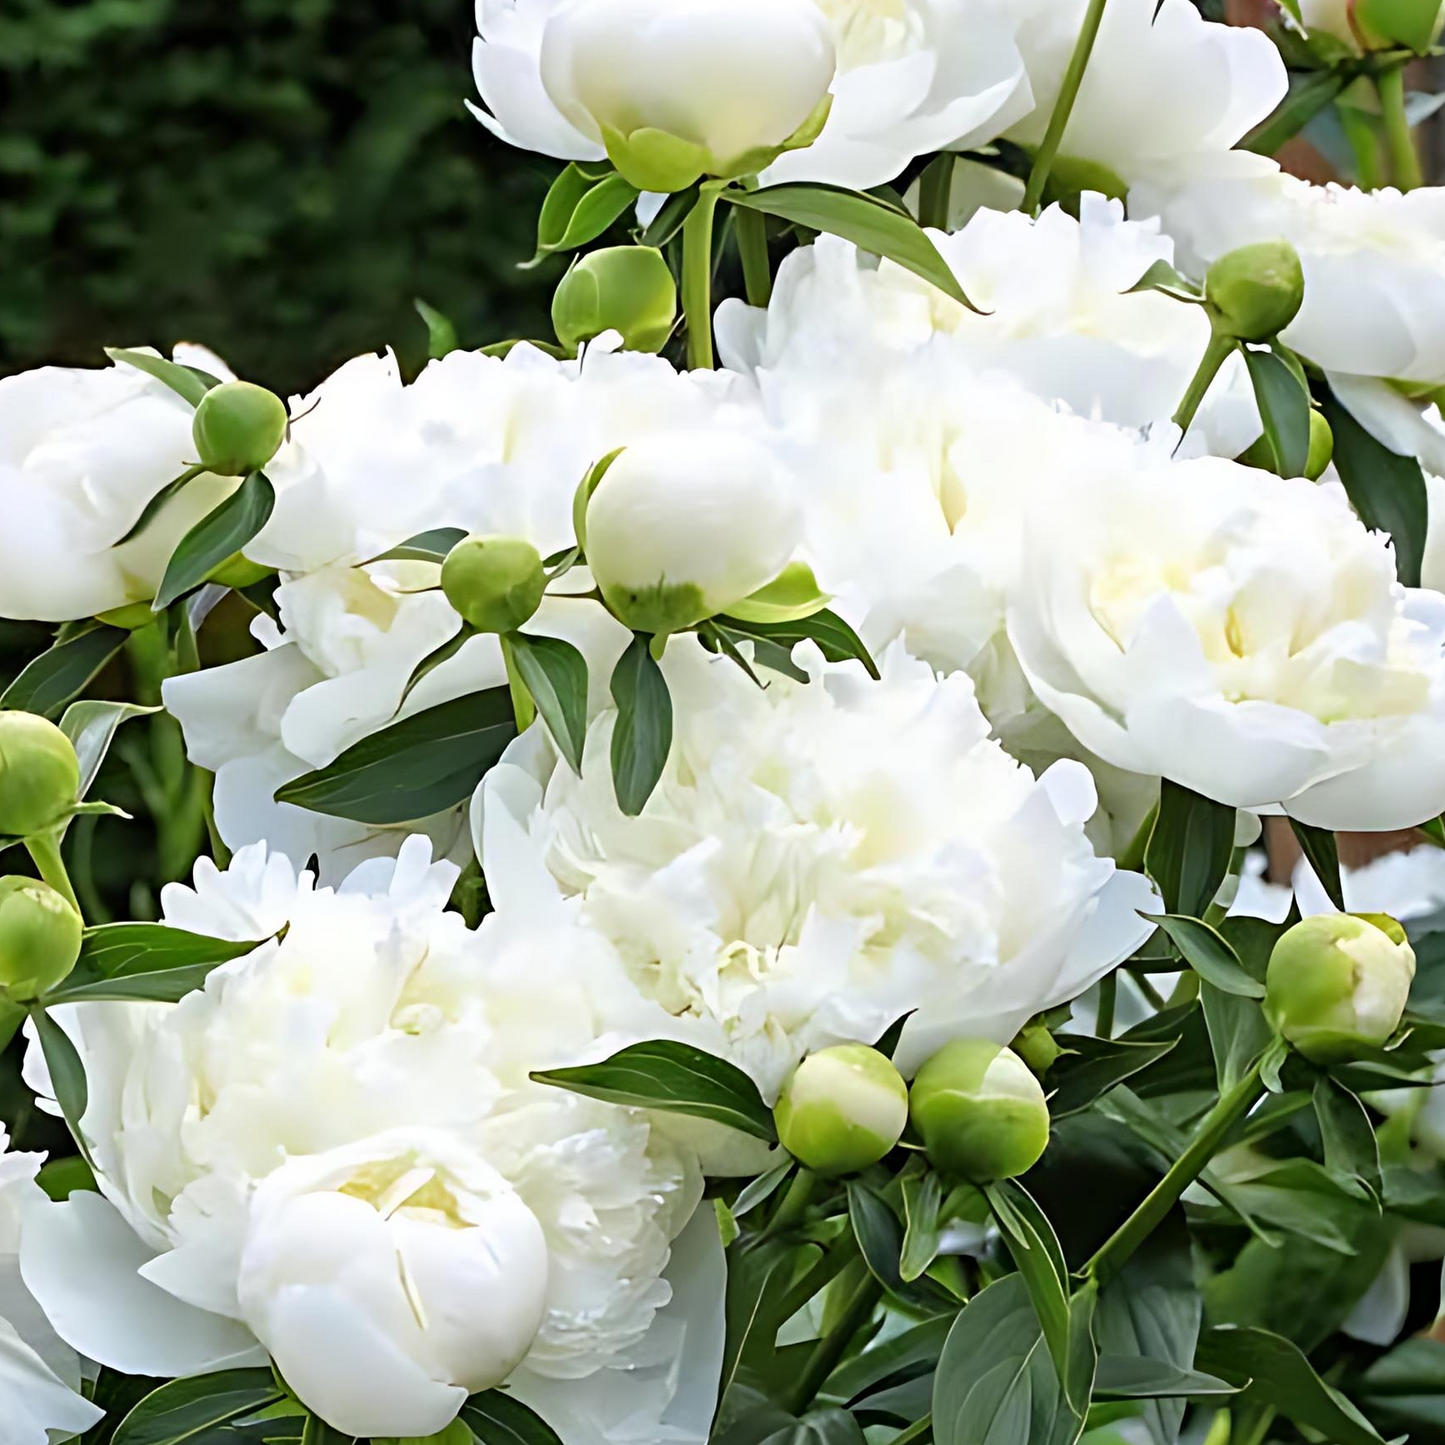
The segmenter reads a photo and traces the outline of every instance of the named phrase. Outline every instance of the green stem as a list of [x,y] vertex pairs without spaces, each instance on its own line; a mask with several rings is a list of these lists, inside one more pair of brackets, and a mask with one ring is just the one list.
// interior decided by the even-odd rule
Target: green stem
[[837,1323],[818,1342],[805,1364],[797,1383],[785,1402],[785,1408],[795,1415],[802,1415],[813,1401],[822,1386],[839,1362],[858,1332],[871,1317],[883,1293],[883,1286],[870,1272],[854,1292]]
[[1043,195],[1052,165],[1060,146],[1094,46],[1103,16],[1106,0],[1089,0],[1088,8],[1062,83],[1044,138],[1036,152],[1028,180],[1023,205],[1025,212],[1031,215],[1036,213]]
[[1380,152],[1379,128],[1373,118],[1351,105],[1338,104],[1336,111],[1353,155],[1360,189],[1367,191],[1379,189],[1385,182],[1384,168]]
[[1162,1011],[1165,1006],[1165,1002],[1162,996],[1143,972],[1133,972],[1131,975],[1135,984],[1149,1005],[1157,1011]]
[[741,259],[746,299],[751,306],[766,307],[771,299],[772,278],[769,260],[765,216],[760,212],[744,207],[734,207],[735,230],[739,254]]
[[42,879],[58,892],[81,914],[81,908],[62,857],[59,845],[60,831],[34,835],[25,838],[25,845]]
[[1385,139],[1394,182],[1401,191],[1409,191],[1424,184],[1420,162],[1405,109],[1404,64],[1397,64],[1376,74],[1374,79],[1380,102]]
[[1277,1039],[1237,1084],[1221,1097],[1201,1122],[1191,1142],[1152,1191],[1085,1265],[1083,1273],[1106,1285],[1168,1215],[1190,1184],[1201,1174],[1232,1131],[1266,1091],[1259,1076],[1267,1055],[1280,1046]]
[[919,181],[919,223],[922,227],[947,230],[953,177],[957,158],[953,152],[944,152],[936,157],[924,170]]
[[1118,987],[1118,971],[1107,975],[1100,983],[1099,998],[1095,1032],[1098,1038],[1106,1040],[1112,1037],[1114,1026]]
[[818,1177],[810,1170],[800,1167],[779,1205],[770,1222],[767,1231],[769,1235],[779,1234],[789,1228],[801,1218],[811,1200]]
[[714,366],[711,304],[712,254],[714,221],[720,190],[705,183],[683,226],[682,300],[687,332],[687,352],[689,366],[695,369],[710,369]]
[[932,1418],[931,1413],[927,1413],[917,1421],[895,1436],[889,1445],[914,1445],[914,1442],[925,1441],[931,1437],[932,1427]]
[[1239,344],[1234,338],[1214,333],[1207,347],[1199,367],[1191,381],[1173,419],[1183,433],[1187,432],[1220,369]]

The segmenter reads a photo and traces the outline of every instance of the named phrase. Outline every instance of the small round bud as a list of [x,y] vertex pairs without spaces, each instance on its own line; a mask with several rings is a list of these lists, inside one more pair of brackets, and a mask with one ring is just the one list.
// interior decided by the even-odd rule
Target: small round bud
[[882,1159],[896,1145],[908,1118],[908,1088],[890,1060],[875,1049],[860,1043],[829,1047],[805,1058],[785,1085],[773,1113],[783,1147],[807,1167],[823,1175],[834,1176],[856,1172]]
[[221,384],[208,391],[197,406],[193,421],[193,440],[200,463],[209,471],[219,476],[243,476],[263,468],[275,454],[285,438],[288,422],[286,407],[276,395],[252,383],[239,381]]
[[79,763],[71,742],[57,726],[38,715],[20,711],[0,711],[0,836],[27,837],[51,831],[64,819],[76,801],[80,783]]
[[1281,239],[1242,246],[1222,256],[1209,267],[1205,282],[1205,297],[1216,313],[1216,329],[1240,340],[1258,342],[1270,339],[1288,326],[1300,309],[1304,295],[1304,276],[1298,253],[1288,241]]
[[1399,1026],[1415,971],[1415,955],[1398,924],[1384,915],[1327,914],[1307,918],[1288,929],[1275,944],[1268,965],[1264,1009],[1274,1028],[1304,1056],[1319,1063],[1347,1060],[1365,1049],[1382,1046]]
[[522,539],[507,537],[470,537],[455,545],[444,561],[441,574],[442,589],[449,602],[468,624],[483,633],[506,633],[521,627],[535,614],[543,598],[546,582],[541,556],[534,546]]
[[1318,410],[1310,410],[1310,421],[1309,445],[1304,475],[1311,481],[1318,480],[1328,468],[1333,458],[1334,440],[1332,430],[1324,416]]
[[677,295],[672,273],[659,249],[632,244],[589,253],[570,268],[557,287],[552,304],[552,321],[560,343],[570,351],[611,329],[621,334],[626,349],[654,353],[660,351],[671,333],[677,315]]
[[0,879],[0,982],[16,1000],[34,999],[69,975],[75,965],[81,947],[83,923],[77,911],[59,892],[40,880],[13,876]]
[[1027,1171],[1041,1157],[1048,1142],[1050,1122],[1045,1094],[1037,1078],[1014,1051],[984,1039],[959,1039],[948,1044],[923,1065],[911,1085],[909,1105],[911,1119],[923,1139],[929,1157],[940,1169],[980,1181],[1013,1177]]

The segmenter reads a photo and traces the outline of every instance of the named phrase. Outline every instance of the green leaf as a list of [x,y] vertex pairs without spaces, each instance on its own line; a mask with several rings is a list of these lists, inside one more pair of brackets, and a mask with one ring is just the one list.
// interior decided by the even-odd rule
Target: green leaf
[[552,637],[514,632],[508,638],[516,668],[528,690],[558,749],[574,772],[580,776],[587,728],[588,670],[584,655],[571,643]]
[[0,708],[30,711],[52,719],[79,693],[85,689],[102,667],[123,648],[130,635],[127,630],[95,623],[59,641],[25,666],[0,697]]
[[787,1317],[785,1303],[798,1252],[791,1243],[762,1234],[742,1237],[728,1249],[724,1308],[725,1337],[719,1394],[725,1410],[741,1372],[774,1355],[777,1334]]
[[417,663],[406,683],[396,710],[400,711],[412,693],[425,677],[456,656],[473,637],[480,635],[477,630],[463,621],[456,633],[433,649]]
[[468,799],[517,733],[510,692],[505,684],[451,700],[394,723],[345,750],[332,764],[282,785],[275,799],[323,813],[378,825],[408,822],[444,811]]
[[812,230],[837,235],[865,250],[890,260],[932,284],[956,302],[977,312],[942,255],[923,229],[908,214],[874,198],[838,187],[800,183],[787,183],[749,192],[730,188],[721,196],[733,205],[752,209]]
[[1167,914],[1163,915],[1141,914],[1167,934],[1191,968],[1216,988],[1239,997],[1259,999],[1264,997],[1265,987],[1246,972],[1234,950],[1218,931],[1198,918]]
[[152,715],[161,711],[160,707],[149,707],[130,703],[94,700],[74,702],[67,708],[58,726],[74,746],[80,765],[81,781],[77,796],[83,799],[93,783],[116,732],[122,723],[135,717]]
[[206,469],[202,464],[190,466],[178,476],[165,484],[146,502],[135,522],[127,532],[111,545],[118,547],[132,540],[146,531],[169,502],[182,491],[193,480],[204,473]]
[[1326,1074],[1321,1074],[1315,1082],[1313,1102],[1320,1130],[1326,1169],[1378,1206],[1383,1194],[1380,1153],[1374,1129],[1364,1105],[1356,1095]]
[[81,1124],[88,1102],[88,1086],[82,1061],[74,1043],[42,1006],[31,1006],[30,1011],[57,1103],[82,1156],[90,1163],[88,1147],[81,1131]]
[[1154,261],[1139,279],[1122,294],[1128,295],[1148,291],[1159,291],[1177,300],[1188,302],[1200,302],[1202,298],[1197,287],[1171,264],[1163,259]]
[[1303,474],[1308,456],[1310,435],[1310,393],[1281,359],[1269,350],[1256,350],[1244,347],[1244,354],[1267,440],[1275,459],[1275,470],[1282,477],[1298,477]]
[[1273,1039],[1274,1033],[1257,1001],[1234,993],[1226,993],[1205,980],[1200,986],[1200,997],[1208,1029],[1220,1093],[1226,1092],[1234,1087],[1263,1054]]
[[268,1367],[230,1370],[169,1382],[144,1397],[117,1426],[111,1445],[208,1445],[208,1435],[226,1425],[281,1402],[285,1398]]
[[830,599],[819,587],[811,567],[806,562],[796,561],[788,564],[778,577],[733,606],[731,616],[741,621],[755,623],[789,622],[803,619],[824,609]]
[[1324,400],[1323,411],[1335,437],[1333,459],[1352,505],[1367,527],[1388,533],[1393,538],[1398,578],[1405,587],[1419,587],[1428,523],[1428,502],[1422,468],[1414,457],[1397,455],[1377,441],[1332,394]]
[[443,527],[433,529],[414,535],[387,551],[369,560],[373,562],[393,560],[434,562],[439,564],[444,561],[451,550],[468,535],[464,529]]
[[532,1072],[532,1079],[616,1104],[683,1114],[724,1124],[772,1144],[776,1139],[772,1115],[751,1078],[733,1063],[679,1041],[659,1040],[629,1045],[603,1061],[587,1065]]
[[419,297],[413,300],[414,308],[425,324],[428,332],[428,357],[433,360],[440,360],[461,347],[454,323],[444,314]]
[[1088,1036],[1057,1034],[1054,1038],[1063,1051],[1048,1072],[1050,1117],[1055,1121],[1081,1111],[1115,1087],[1156,1062],[1178,1046],[1178,1038],[1150,1041],[1121,1039],[1103,1040]]
[[787,1158],[747,1183],[741,1190],[731,1208],[734,1219],[741,1218],[771,1197],[792,1171],[795,1163],[791,1158]]
[[662,774],[671,748],[673,729],[672,704],[665,679],[650,649],[651,638],[637,633],[616,664],[611,681],[611,693],[618,710],[611,741],[611,764],[617,801],[624,815],[639,816]]
[[1235,809],[1206,798],[1164,778],[1157,816],[1146,850],[1145,867],[1164,897],[1167,914],[1201,917],[1213,899],[1227,872],[1234,845]]
[[519,269],[532,269],[553,254],[575,249],[595,239],[616,222],[636,201],[640,193],[620,175],[595,163],[573,163],[566,167],[552,184],[540,210],[535,255]]
[[851,1413],[843,1409],[828,1407],[812,1410],[795,1422],[764,1437],[760,1445],[864,1445],[865,1439],[861,1425]]
[[939,1212],[943,1199],[943,1190],[939,1176],[931,1170],[921,1176],[905,1179],[902,1183],[905,1229],[900,1255],[899,1274],[903,1282],[911,1282],[923,1275],[937,1254],[939,1239]]
[[480,1445],[562,1445],[560,1437],[536,1412],[519,1400],[498,1388],[472,1395],[462,1407],[459,1418],[471,1429]]
[[349,1445],[353,1438],[336,1429],[314,1414],[308,1414],[301,1432],[300,1445]]
[[192,527],[181,540],[169,561],[152,606],[154,611],[161,612],[178,598],[202,584],[214,570],[246,545],[259,533],[271,516],[275,503],[274,487],[264,473],[257,471],[250,474],[233,493]]
[[1341,913],[1346,911],[1344,900],[1336,835],[1332,831],[1305,824],[1290,817],[1289,823],[1305,857],[1334,905]]
[[[722,616],[713,620],[717,629],[730,635],[734,641],[745,639],[754,641],[756,658],[760,664],[785,673],[796,680],[807,681],[807,675],[790,661],[791,650],[799,642],[812,639],[829,662],[860,661],[873,679],[879,679],[877,667],[863,642],[846,622],[827,608],[803,618],[773,623],[747,622],[733,616]],[[782,660],[774,660],[780,651]]]
[[209,390],[220,384],[219,380],[195,369],[150,353],[119,348],[105,348],[106,355],[116,362],[134,367],[162,382],[195,407]]
[[932,1416],[935,1445],[1073,1445],[1083,1429],[1083,1417],[1067,1405],[1025,1284],[1019,1274],[1010,1274],[986,1287],[966,1304],[951,1327],[935,1376]]
[[904,1228],[893,1208],[879,1193],[860,1180],[851,1178],[846,1185],[849,1222],[869,1272],[891,1293],[910,1307],[928,1310],[956,1307],[956,1301],[951,1299],[942,1288],[925,1276],[910,1282],[903,1279],[901,1272]]
[[1320,1378],[1298,1346],[1283,1337],[1262,1329],[1225,1325],[1206,1330],[1201,1337],[1196,1357],[1197,1366],[1243,1386],[1240,1402],[1272,1407],[1299,1425],[1321,1432],[1332,1445],[1384,1445],[1378,1433],[1349,1401]]
[[1326,109],[1342,91],[1347,82],[1347,75],[1341,70],[1319,70],[1302,77],[1294,77],[1288,93],[1273,113],[1245,137],[1239,148],[1271,157],[1287,141],[1296,135],[1318,114]]
[[1100,1354],[1094,1386],[1096,1396],[1117,1399],[1184,1399],[1235,1394],[1239,1388],[1215,1376],[1140,1356],[1121,1356]]
[[98,1000],[144,1000],[175,1002],[202,984],[212,970],[223,963],[254,951],[264,940],[225,940],[158,923],[124,923],[98,925],[85,930],[80,955],[74,971],[44,998],[47,1005]]

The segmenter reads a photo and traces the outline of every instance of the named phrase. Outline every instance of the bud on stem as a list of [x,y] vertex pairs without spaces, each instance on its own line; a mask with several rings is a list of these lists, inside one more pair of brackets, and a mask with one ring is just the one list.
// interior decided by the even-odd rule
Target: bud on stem
[[875,1049],[858,1043],[826,1048],[804,1059],[782,1090],[774,1112],[780,1143],[809,1169],[828,1177],[856,1172],[882,1159],[897,1143],[908,1117],[908,1088],[889,1059]]

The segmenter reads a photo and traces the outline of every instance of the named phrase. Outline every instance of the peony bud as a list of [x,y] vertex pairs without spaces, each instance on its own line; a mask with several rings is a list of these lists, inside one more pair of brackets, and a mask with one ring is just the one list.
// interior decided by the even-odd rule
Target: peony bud
[[881,1160],[898,1142],[908,1117],[908,1088],[889,1058],[862,1043],[828,1047],[803,1059],[784,1087],[774,1110],[779,1139],[785,1149],[807,1167],[830,1177],[855,1172]]
[[526,1356],[545,1315],[550,1257],[541,1225],[511,1185],[473,1151],[442,1130],[394,1130],[329,1152],[293,1157],[265,1178],[252,1196],[236,1291],[242,1314],[298,1398],[328,1424],[350,1437],[429,1436],[446,1429],[469,1394],[499,1386]]
[[552,321],[560,343],[569,351],[611,329],[619,332],[627,349],[654,353],[661,350],[672,331],[677,311],[677,294],[672,274],[660,250],[633,244],[595,251],[573,265],[560,281],[552,303]]
[[1304,276],[1298,253],[1288,241],[1281,239],[1242,246],[1223,255],[1208,268],[1205,281],[1205,299],[1214,309],[1217,331],[1244,341],[1261,342],[1276,335],[1291,323],[1299,311],[1304,297]]
[[71,742],[56,725],[37,715],[20,711],[0,711],[0,836],[29,837],[50,831],[62,822],[76,802],[80,784],[79,762]]
[[207,392],[197,406],[191,430],[199,461],[209,471],[220,476],[244,476],[266,466],[284,441],[289,421],[286,407],[276,395],[251,383],[239,381],[220,384]]
[[1307,918],[1288,929],[1276,942],[1268,964],[1265,1011],[1275,1029],[1305,1057],[1320,1063],[1347,1060],[1363,1050],[1384,1045],[1400,1024],[1415,971],[1415,956],[1399,924],[1384,915],[1325,914]]
[[75,908],[56,890],[42,881],[13,875],[0,880],[0,983],[16,1001],[34,999],[67,977],[73,969],[81,949],[83,923]]
[[585,516],[587,562],[608,606],[623,624],[643,633],[664,634],[681,631],[723,611],[775,579],[789,561],[801,534],[801,519],[789,495],[788,479],[764,447],[735,434],[692,432],[656,435],[627,448],[613,461],[590,499]]
[[909,1116],[922,1137],[930,1159],[942,1169],[978,1181],[1008,1178],[1024,1173],[1041,1157],[1048,1142],[1050,1122],[1044,1090],[1022,1059],[1011,1050],[984,1039],[958,1039],[945,1046],[920,1068],[910,1089]]
[[1368,49],[1385,49],[1404,48],[1419,54],[1427,53],[1439,37],[1445,16],[1440,0],[1354,0],[1351,13],[1356,33]]
[[552,13],[543,32],[540,57],[542,83],[551,101],[579,131],[603,145],[619,172],[640,190],[680,192],[702,176],[732,177],[759,172],[783,150],[808,143],[822,126],[836,63],[828,20],[812,0],[692,0],[682,7],[669,0],[572,0]]
[[547,581],[538,549],[523,539],[507,537],[470,537],[457,544],[446,557],[441,572],[442,589],[449,602],[468,624],[484,633],[506,633],[521,627],[536,613],[544,594]]
[[1310,481],[1318,480],[1328,468],[1333,458],[1334,442],[1332,430],[1322,413],[1311,409],[1310,421],[1309,445],[1304,474]]

